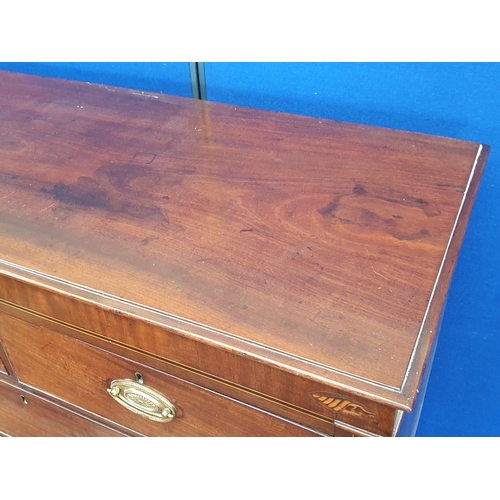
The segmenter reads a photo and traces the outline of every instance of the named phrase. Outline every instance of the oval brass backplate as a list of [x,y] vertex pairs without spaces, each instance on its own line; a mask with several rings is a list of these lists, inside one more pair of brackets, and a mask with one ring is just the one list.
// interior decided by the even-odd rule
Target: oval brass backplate
[[151,420],[159,422],[170,422],[176,416],[176,408],[166,397],[154,390],[144,385],[132,380],[123,379],[125,380],[116,380],[112,381],[107,391],[117,402],[131,411]]

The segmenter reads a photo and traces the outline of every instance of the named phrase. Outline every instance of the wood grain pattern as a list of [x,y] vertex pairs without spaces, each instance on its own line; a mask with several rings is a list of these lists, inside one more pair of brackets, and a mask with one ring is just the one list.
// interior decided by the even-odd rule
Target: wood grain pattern
[[[150,436],[313,436],[319,434],[305,428],[197,386],[81,342],[59,334],[45,327],[35,326],[21,320],[5,315],[0,315],[0,329],[9,355],[16,367],[20,381],[142,434]],[[165,424],[154,422],[134,413],[115,402],[107,392],[112,380],[121,379],[135,379],[135,372],[141,372],[145,384],[166,396],[177,407],[177,415],[173,421]]]
[[19,387],[5,383],[0,380],[0,433],[15,437],[100,437],[124,436],[119,432],[83,417],[73,412],[69,411]]
[[8,373],[7,372],[7,370],[4,364],[3,363],[1,357],[0,359],[0,372]]
[[[204,366],[198,345],[204,342],[219,353],[210,358],[211,370],[225,369],[234,383],[243,385],[253,377],[239,370],[234,353],[244,354],[285,373],[273,384],[285,386],[286,375],[292,374],[306,381],[349,392],[404,409],[412,408],[432,343],[489,149],[478,144],[410,133],[262,111],[74,82],[65,82],[0,72],[0,245],[1,273],[7,276],[12,272],[9,262],[37,271],[23,277],[33,284],[48,285],[41,273],[97,290],[94,294],[80,287],[70,288],[76,299],[153,321],[182,338],[185,351],[167,353],[187,357],[195,370]],[[129,334],[135,345],[152,344],[149,326]],[[39,297],[32,309],[54,307]],[[106,330],[98,321],[88,327],[92,331]],[[170,348],[156,339],[155,351]],[[305,399],[311,390],[327,390],[316,385],[302,394]],[[14,302],[13,295],[7,290],[3,299]],[[167,314],[160,317],[142,305]]]

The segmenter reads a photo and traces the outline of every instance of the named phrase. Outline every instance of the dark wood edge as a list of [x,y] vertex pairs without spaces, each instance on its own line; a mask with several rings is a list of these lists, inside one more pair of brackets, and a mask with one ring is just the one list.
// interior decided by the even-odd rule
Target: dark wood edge
[[414,437],[417,430],[424,401],[435,355],[441,326],[442,319],[444,315],[445,306],[440,318],[440,322],[437,331],[427,363],[424,372],[423,378],[419,387],[412,412],[408,413],[402,412],[401,418],[398,419],[399,415],[396,416],[396,421],[394,427],[393,436],[402,437]]
[[431,360],[430,356],[436,340],[442,314],[458,257],[476,198],[491,147],[480,144],[478,152],[457,218],[454,229],[450,238],[436,282],[433,292],[430,297],[428,310],[422,324],[421,330],[408,366],[407,372],[400,391],[401,395],[406,401],[411,412],[418,394],[417,390],[423,379],[426,366]]

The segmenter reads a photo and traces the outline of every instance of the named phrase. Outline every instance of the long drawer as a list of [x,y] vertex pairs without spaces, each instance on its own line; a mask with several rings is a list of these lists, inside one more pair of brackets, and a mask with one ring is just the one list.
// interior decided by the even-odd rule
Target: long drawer
[[[36,325],[15,317],[3,314],[0,317],[0,330],[6,350],[21,382],[77,406],[102,418],[144,435],[155,436],[311,436],[320,434],[305,427],[239,402],[187,381],[54,331],[48,326]],[[167,400],[173,410],[170,414],[165,411],[166,422],[153,420],[156,395]],[[128,396],[119,401],[110,395],[118,380],[130,385],[136,382],[134,390],[128,390]],[[122,386],[122,393],[127,393],[127,388]],[[165,410],[164,406],[159,408],[159,413]]]
[[0,434],[11,436],[24,437],[50,436],[55,437],[65,436],[69,437],[88,436],[104,437],[121,436],[121,433],[52,403],[39,396],[15,386],[0,381]]

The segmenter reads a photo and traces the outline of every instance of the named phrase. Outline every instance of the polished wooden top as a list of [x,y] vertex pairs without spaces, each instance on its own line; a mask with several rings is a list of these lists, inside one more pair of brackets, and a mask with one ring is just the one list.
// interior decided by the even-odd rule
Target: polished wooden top
[[266,346],[268,354],[297,371],[368,392],[372,390],[395,400],[414,395],[431,344],[489,148],[477,144],[438,137],[243,108],[164,95],[0,72],[0,259],[5,273],[9,262],[188,320],[185,331],[192,321],[208,327],[206,331],[222,345],[249,352]]

